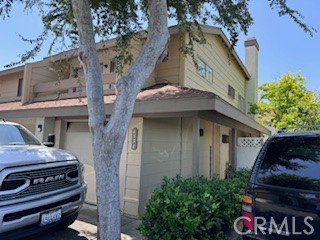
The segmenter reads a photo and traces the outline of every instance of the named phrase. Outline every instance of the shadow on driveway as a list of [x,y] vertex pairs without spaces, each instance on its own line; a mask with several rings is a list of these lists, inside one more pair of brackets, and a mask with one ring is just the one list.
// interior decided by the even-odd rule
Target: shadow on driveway
[[97,238],[97,230],[96,226],[79,221],[76,221],[71,225],[67,228],[61,229],[54,229],[39,233],[35,235],[29,236],[31,237],[24,239],[27,240],[96,240]]
[[[39,233],[23,240],[97,240],[97,207],[88,204],[84,204],[83,208],[81,209],[77,220],[71,225],[67,228],[58,230],[57,229],[49,230]],[[139,233],[137,229],[140,223],[140,221],[136,219],[124,216],[121,216],[121,240],[139,240],[143,238]]]

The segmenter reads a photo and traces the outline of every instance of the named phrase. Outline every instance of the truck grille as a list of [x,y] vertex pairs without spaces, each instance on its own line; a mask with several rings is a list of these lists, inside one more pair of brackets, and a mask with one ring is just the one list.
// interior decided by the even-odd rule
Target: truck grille
[[3,181],[0,188],[0,200],[9,200],[17,198],[30,196],[49,192],[77,185],[79,178],[79,174],[78,170],[77,165],[68,165],[66,166],[54,167],[34,170],[17,172],[11,173],[6,176]]

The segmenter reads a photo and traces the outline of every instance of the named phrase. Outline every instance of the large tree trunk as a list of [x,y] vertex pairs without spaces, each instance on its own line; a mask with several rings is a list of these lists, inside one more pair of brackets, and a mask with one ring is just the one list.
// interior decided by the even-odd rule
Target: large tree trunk
[[132,64],[128,71],[127,75],[118,80],[116,87],[118,92],[113,112],[108,123],[106,124],[103,96],[103,87],[99,61],[94,40],[94,36],[91,12],[88,0],[72,0],[73,11],[76,19],[80,38],[80,49],[79,58],[83,66],[85,74],[88,101],[89,125],[92,135],[93,156],[96,175],[96,186],[99,215],[99,235],[101,240],[116,240],[120,239],[120,205],[119,182],[119,163],[122,150],[127,131],[132,115],[136,97],[145,82],[150,76],[156,65],[165,55],[166,48],[169,38],[167,22],[167,5],[166,0],[149,0],[149,32],[144,46],[138,57]]

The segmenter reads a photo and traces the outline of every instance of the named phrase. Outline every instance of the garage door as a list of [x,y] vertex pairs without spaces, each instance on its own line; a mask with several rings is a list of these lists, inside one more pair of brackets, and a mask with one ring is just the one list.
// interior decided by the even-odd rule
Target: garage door
[[[67,122],[66,127],[67,125],[65,140],[65,149],[77,155],[80,160],[85,166],[85,173],[84,177],[88,185],[88,190],[86,200],[86,202],[93,204],[97,203],[96,197],[96,193],[95,174],[92,156],[91,136],[89,131],[88,122]],[[120,164],[120,197],[121,209],[123,209],[124,178],[125,176],[125,158],[122,157]],[[127,148],[126,140],[123,149],[126,150]],[[123,151],[122,156],[126,156],[126,151]]]

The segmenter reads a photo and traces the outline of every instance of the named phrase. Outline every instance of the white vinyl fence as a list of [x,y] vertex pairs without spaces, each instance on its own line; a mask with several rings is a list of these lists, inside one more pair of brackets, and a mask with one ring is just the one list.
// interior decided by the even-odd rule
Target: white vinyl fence
[[236,153],[237,159],[236,169],[246,168],[250,168],[251,169],[258,154],[264,142],[264,138],[256,137],[239,137],[237,143],[237,150],[236,148],[237,154]]

